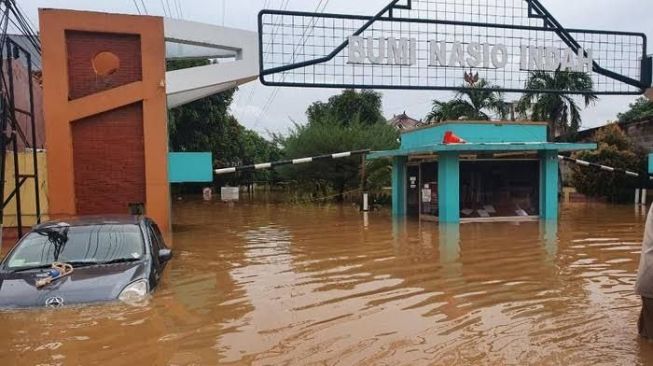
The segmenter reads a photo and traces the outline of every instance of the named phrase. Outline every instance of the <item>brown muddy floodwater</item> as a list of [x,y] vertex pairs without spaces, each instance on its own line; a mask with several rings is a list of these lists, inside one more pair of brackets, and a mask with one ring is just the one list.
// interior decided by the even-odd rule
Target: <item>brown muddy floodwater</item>
[[632,293],[645,217],[633,207],[581,206],[563,208],[559,226],[536,223],[466,224],[439,230],[434,223],[393,222],[387,213],[370,213],[366,221],[354,208],[240,204],[230,207],[219,203],[177,202],[174,211],[176,256],[165,274],[162,285],[147,306],[135,308],[117,304],[50,311],[0,312],[0,365],[213,365],[217,364],[296,365],[638,365],[653,364],[653,345],[640,340],[636,333],[639,299]]

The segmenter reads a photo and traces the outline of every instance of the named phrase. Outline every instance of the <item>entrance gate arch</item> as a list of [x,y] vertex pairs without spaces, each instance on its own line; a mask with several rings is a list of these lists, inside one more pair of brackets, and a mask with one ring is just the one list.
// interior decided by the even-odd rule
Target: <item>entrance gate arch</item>
[[[463,73],[470,71],[489,82],[495,91],[524,92],[529,76],[534,72],[552,73],[558,70],[589,73],[593,79],[594,95],[635,95],[644,93],[651,85],[652,60],[647,55],[647,35],[640,33],[566,28],[537,0],[485,0],[473,5],[443,0],[393,0],[375,15],[332,14],[274,10],[264,10],[259,13],[259,46],[260,80],[264,85],[298,87],[437,90],[460,90]],[[531,86],[530,91],[557,93],[562,91]],[[565,93],[584,93],[566,90]]]

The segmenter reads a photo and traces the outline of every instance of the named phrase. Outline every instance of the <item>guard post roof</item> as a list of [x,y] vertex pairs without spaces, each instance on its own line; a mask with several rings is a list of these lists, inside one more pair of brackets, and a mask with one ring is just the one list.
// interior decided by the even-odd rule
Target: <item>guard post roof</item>
[[[408,131],[401,134],[401,145],[399,149],[374,152],[367,157],[373,159],[444,152],[458,152],[462,153],[477,152],[504,152],[527,151],[567,151],[592,150],[597,148],[596,143],[585,143],[581,144],[569,143],[552,143],[547,141],[547,124],[538,122],[500,122],[478,121],[467,121],[463,122],[445,122]],[[443,137],[448,130],[468,142],[464,144],[443,144]]]

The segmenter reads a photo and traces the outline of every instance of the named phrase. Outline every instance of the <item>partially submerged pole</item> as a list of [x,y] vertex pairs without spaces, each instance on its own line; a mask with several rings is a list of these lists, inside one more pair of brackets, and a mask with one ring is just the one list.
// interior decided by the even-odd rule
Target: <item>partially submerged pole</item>
[[644,188],[641,193],[641,199],[640,204],[644,206],[648,205],[647,204],[647,190],[648,189]]
[[367,186],[366,165],[366,156],[364,153],[361,157],[361,191],[363,196],[362,201],[362,212],[369,212],[369,198],[367,190]]

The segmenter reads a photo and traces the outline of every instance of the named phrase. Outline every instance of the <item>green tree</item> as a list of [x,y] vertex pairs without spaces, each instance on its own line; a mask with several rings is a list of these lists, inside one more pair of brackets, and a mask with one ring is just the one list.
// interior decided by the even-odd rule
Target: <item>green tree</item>
[[356,120],[364,124],[374,124],[380,121],[385,121],[381,109],[382,102],[380,94],[374,91],[364,90],[360,92],[351,89],[344,91],[340,94],[333,96],[326,102],[315,102],[306,111],[309,123],[316,121],[321,121],[328,118],[338,124],[347,125]]
[[646,118],[653,118],[653,101],[652,101],[645,97],[639,97],[635,102],[630,104],[630,109],[626,112],[618,114],[618,118],[620,122],[629,122],[639,120]]
[[[524,116],[532,120],[549,122],[549,139],[552,140],[556,133],[564,134],[577,132],[582,124],[581,109],[574,95],[583,92],[582,98],[585,108],[597,101],[598,97],[593,93],[593,81],[590,75],[586,73],[565,71],[559,69],[554,72],[537,71],[531,72],[526,85],[527,92],[523,95],[518,104],[517,111]],[[560,93],[544,93],[540,90],[556,90]]]
[[461,118],[465,118],[471,120],[490,120],[492,112],[496,114],[501,118],[505,118],[507,111],[503,98],[503,93],[491,90],[496,87],[490,85],[485,79],[480,79],[478,82],[465,85],[455,96],[453,100],[445,102],[434,100],[431,112],[426,116],[426,120],[432,122],[441,122],[449,120],[457,120]]
[[[383,150],[397,147],[398,132],[384,122],[379,122],[372,124],[364,123],[358,120],[351,121],[348,125],[343,125],[333,118],[325,118],[303,125],[295,125],[287,136],[277,137],[286,158],[290,159],[362,149]],[[300,165],[284,168],[281,173],[286,180],[298,183],[298,188],[315,195],[325,196],[332,192],[336,193],[340,201],[343,199],[345,192],[358,189],[360,184],[361,156],[342,159],[316,162],[306,165]],[[390,185],[390,170],[387,161],[375,161],[367,161],[366,174],[370,189],[374,190]]]
[[[585,151],[574,154],[574,158],[617,168],[640,172],[645,172],[646,157],[644,153],[634,145],[630,139],[619,127],[616,123],[611,123],[598,131],[595,136],[599,149],[592,151]],[[636,178],[616,173],[604,171],[597,168],[572,165],[572,183],[579,192],[592,197],[606,198],[613,202],[622,202],[632,197],[632,192],[641,182]]]

